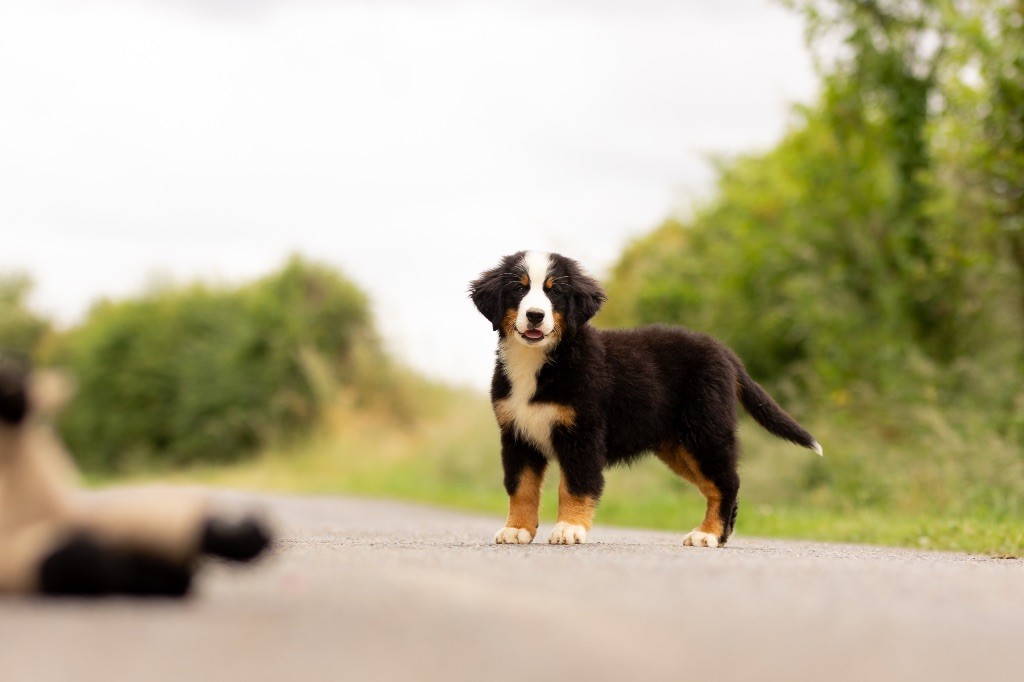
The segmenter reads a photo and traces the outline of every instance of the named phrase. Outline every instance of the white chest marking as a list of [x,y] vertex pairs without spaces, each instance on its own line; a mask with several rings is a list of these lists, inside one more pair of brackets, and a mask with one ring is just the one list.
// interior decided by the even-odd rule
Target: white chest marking
[[551,439],[552,428],[556,425],[572,426],[575,416],[571,407],[554,403],[530,403],[537,389],[537,375],[548,357],[544,350],[526,347],[519,344],[502,341],[499,347],[499,354],[511,387],[510,396],[495,403],[496,415],[500,424],[511,423],[517,434],[535,446],[548,458],[555,458],[555,453]]

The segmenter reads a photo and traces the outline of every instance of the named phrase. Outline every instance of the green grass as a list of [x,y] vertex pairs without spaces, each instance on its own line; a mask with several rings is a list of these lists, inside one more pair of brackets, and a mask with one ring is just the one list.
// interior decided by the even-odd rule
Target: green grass
[[[932,502],[945,503],[946,494],[936,488],[942,481],[928,474],[927,461],[937,461],[941,471],[951,455],[931,452],[920,459],[906,455],[899,440],[871,442],[870,455],[876,463],[891,460],[889,475],[864,465],[863,442],[872,438],[839,421],[830,428],[822,424],[809,425],[826,447],[826,458],[775,439],[745,419],[741,431],[744,451],[738,535],[795,538],[973,552],[1002,556],[1024,555],[1024,523],[1015,515],[976,506],[942,514]],[[497,431],[487,400],[477,394],[434,388],[424,401],[429,411],[412,420],[395,420],[382,408],[358,409],[343,402],[327,416],[321,429],[303,440],[266,451],[253,460],[232,465],[200,466],[163,474],[145,473],[140,476],[257,490],[312,494],[344,494],[402,499],[491,514],[498,524],[507,510],[507,498],[503,490]],[[697,491],[651,457],[630,468],[611,469],[595,523],[685,532],[703,518],[704,500]],[[542,523],[554,522],[557,475],[547,476],[542,505]]]

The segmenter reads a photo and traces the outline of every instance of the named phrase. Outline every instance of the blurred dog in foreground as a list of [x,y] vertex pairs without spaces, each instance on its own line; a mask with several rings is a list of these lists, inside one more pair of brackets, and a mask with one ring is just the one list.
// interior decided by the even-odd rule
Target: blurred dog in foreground
[[610,465],[630,463],[650,451],[701,491],[707,502],[705,519],[683,539],[685,545],[719,547],[727,542],[736,522],[739,485],[736,400],[770,433],[822,454],[821,446],[748,375],[742,362],[729,348],[707,335],[669,326],[651,326],[628,330],[598,330],[587,324],[607,298],[599,285],[575,261],[561,255],[530,251],[510,255],[470,284],[470,297],[500,336],[491,390],[492,405],[500,428],[505,487],[511,499],[507,523],[495,536],[496,543],[531,543],[537,531],[541,484],[548,461],[556,460],[561,470],[557,522],[548,542],[570,544],[585,542],[604,483],[603,470]]
[[267,547],[270,537],[264,523],[252,515],[231,519],[214,513],[205,494],[168,489],[141,489],[82,492],[75,484],[76,470],[47,421],[70,391],[58,375],[37,375],[30,378],[21,369],[0,360],[0,592],[88,595],[121,594],[179,596],[188,593],[199,556],[210,555],[236,561],[251,561]]

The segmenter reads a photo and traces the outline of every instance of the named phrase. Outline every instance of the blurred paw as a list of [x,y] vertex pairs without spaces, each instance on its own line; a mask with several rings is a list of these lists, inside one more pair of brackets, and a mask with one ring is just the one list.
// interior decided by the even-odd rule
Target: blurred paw
[[551,544],[581,544],[586,542],[587,534],[587,529],[581,525],[571,524],[564,522],[558,522],[549,537],[548,542]]
[[253,560],[263,552],[271,543],[271,533],[260,519],[247,516],[238,520],[232,521],[214,517],[207,520],[203,532],[201,543],[201,552],[233,561],[244,562]]
[[527,544],[533,541],[535,533],[527,529],[523,528],[504,527],[496,533],[494,540],[496,544]]
[[683,542],[684,546],[707,547],[719,547],[720,544],[717,536],[711,533],[707,533],[696,529],[685,535]]

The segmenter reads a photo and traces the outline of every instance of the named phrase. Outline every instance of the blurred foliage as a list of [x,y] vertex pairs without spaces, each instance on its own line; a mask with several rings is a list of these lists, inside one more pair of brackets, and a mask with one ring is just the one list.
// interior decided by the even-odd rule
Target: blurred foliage
[[43,340],[50,329],[49,323],[30,309],[27,303],[26,298],[32,287],[32,281],[26,274],[0,274],[0,348],[6,353],[30,359],[35,355]]
[[752,375],[765,383],[797,413],[838,425],[825,439],[826,462],[809,464],[794,485],[805,502],[830,489],[828,506],[839,508],[853,500],[869,505],[913,506],[919,498],[946,509],[974,507],[1024,516],[1024,381],[1024,146],[1024,3],[1017,1],[797,0],[788,3],[804,13],[823,84],[816,104],[796,109],[787,135],[769,152],[719,161],[716,196],[686,219],[672,219],[630,245],[613,271],[602,325],[673,322],[716,334],[739,352]]
[[92,471],[173,465],[194,461],[229,461],[241,458],[285,435],[313,424],[336,391],[367,374],[356,360],[384,362],[373,335],[367,301],[362,292],[331,269],[294,258],[278,273],[238,288],[215,288],[202,285],[155,290],[138,299],[95,304],[83,323],[57,337],[47,351],[45,361],[68,369],[78,382],[78,392],[59,424],[69,445],[83,467]]

